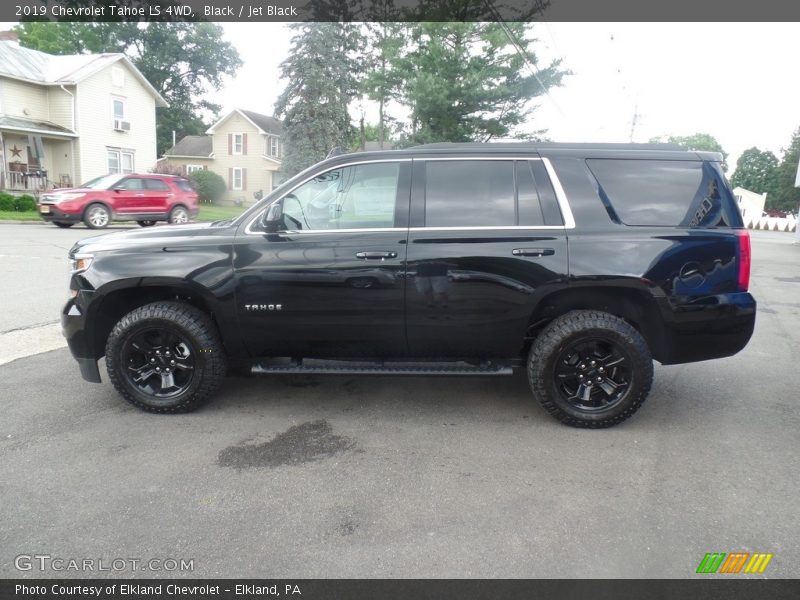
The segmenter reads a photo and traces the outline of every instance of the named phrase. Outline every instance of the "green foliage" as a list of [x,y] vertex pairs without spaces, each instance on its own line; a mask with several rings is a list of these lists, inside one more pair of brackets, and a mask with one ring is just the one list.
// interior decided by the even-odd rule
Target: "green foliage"
[[728,171],[728,165],[726,161],[728,153],[724,151],[721,145],[712,135],[705,133],[698,133],[688,136],[664,136],[649,139],[651,143],[662,143],[664,142],[678,144],[685,147],[689,150],[717,152],[721,153],[723,158],[721,165],[724,172]]
[[772,201],[767,197],[767,208],[773,208],[795,212],[800,205],[800,188],[794,186],[798,170],[798,164],[800,160],[800,127],[793,134],[788,148],[785,149],[780,164],[776,169],[775,186]]
[[197,192],[200,201],[212,203],[218,201],[225,192],[227,187],[225,181],[220,175],[208,170],[200,170],[190,173],[188,177]]
[[15,200],[14,196],[6,193],[0,192],[0,211],[4,212],[8,212],[15,211]]
[[35,197],[28,195],[15,196],[6,193],[0,192],[0,212],[35,212],[37,208]]
[[741,187],[754,192],[768,194],[768,202],[774,191],[776,180],[776,172],[779,162],[776,156],[771,151],[762,151],[755,146],[744,151],[737,161],[735,170],[731,178],[731,186],[736,187]]
[[434,22],[410,24],[407,37],[412,43],[396,61],[401,83],[397,89],[399,101],[411,109],[411,121],[404,130],[405,144],[414,144],[447,141],[454,142],[488,141],[494,138],[513,137],[529,140],[542,132],[530,130],[529,117],[533,109],[531,100],[546,93],[549,88],[559,85],[568,72],[560,69],[560,60],[541,66],[533,51],[530,25],[523,23],[457,23]]
[[223,38],[223,30],[218,24],[185,22],[175,23],[154,22],[141,26],[136,22],[91,23],[87,22],[61,23],[24,22],[17,27],[21,45],[55,54],[118,52],[126,54],[149,82],[171,106],[157,109],[157,149],[159,156],[171,147],[172,131],[176,131],[178,137],[203,133],[206,129],[202,116],[205,111],[216,115],[220,107],[203,99],[207,91],[220,89],[225,76],[233,76],[242,63],[235,48]]
[[290,26],[295,32],[288,56],[281,65],[281,76],[287,83],[275,106],[275,116],[283,119],[285,152],[281,170],[285,176],[290,176],[325,158],[333,147],[349,148],[354,138],[354,129],[351,124],[347,106],[358,92],[356,76],[358,71],[355,53],[362,41],[358,25],[350,23],[297,23]]

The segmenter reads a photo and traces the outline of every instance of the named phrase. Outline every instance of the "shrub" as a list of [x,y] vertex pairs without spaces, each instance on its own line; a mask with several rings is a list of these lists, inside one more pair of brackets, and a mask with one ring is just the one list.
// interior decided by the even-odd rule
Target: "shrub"
[[208,170],[199,170],[191,173],[188,177],[192,183],[198,194],[200,201],[213,203],[219,200],[227,189],[226,181],[217,174]]
[[35,197],[28,195],[23,195],[16,198],[15,205],[15,210],[18,212],[29,212],[36,211],[37,207]]
[[0,211],[4,211],[9,212],[15,210],[14,204],[15,198],[7,193],[0,192]]

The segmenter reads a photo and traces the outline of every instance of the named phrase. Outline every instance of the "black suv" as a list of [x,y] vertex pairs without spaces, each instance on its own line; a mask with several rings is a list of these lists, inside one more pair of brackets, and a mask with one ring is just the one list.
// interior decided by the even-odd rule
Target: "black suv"
[[653,377],[652,360],[672,364],[732,356],[745,346],[753,332],[756,304],[749,290],[750,241],[719,165],[720,155],[661,145],[507,144],[436,144],[398,151],[351,154],[327,159],[294,177],[235,220],[111,234],[79,241],[72,249],[71,295],[62,315],[63,329],[85,380],[100,382],[97,360],[103,355],[112,385],[132,404],[154,413],[194,410],[220,387],[229,364],[243,364],[258,373],[395,373],[421,375],[507,375],[515,368],[526,368],[533,393],[547,411],[566,424],[584,427],[607,427],[630,417],[646,399]]

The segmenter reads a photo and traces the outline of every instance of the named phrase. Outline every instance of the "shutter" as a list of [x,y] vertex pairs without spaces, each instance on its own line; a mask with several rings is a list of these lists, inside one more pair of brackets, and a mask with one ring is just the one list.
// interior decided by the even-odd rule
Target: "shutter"
[[231,190],[233,189],[233,168],[229,168],[228,179],[228,189]]
[[243,133],[242,136],[242,154],[245,155],[247,154],[247,133]]
[[242,190],[245,191],[247,190],[247,169],[243,168],[241,172],[241,176]]
[[229,133],[228,136],[228,155],[232,155],[233,151],[233,138],[231,133]]

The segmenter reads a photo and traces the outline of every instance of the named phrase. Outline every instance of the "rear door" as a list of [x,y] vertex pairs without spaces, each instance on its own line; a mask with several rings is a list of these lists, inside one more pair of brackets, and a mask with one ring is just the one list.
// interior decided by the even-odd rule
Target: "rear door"
[[145,193],[140,212],[152,214],[154,213],[163,214],[167,212],[169,201],[173,195],[171,189],[163,180],[156,178],[147,178],[143,180]]
[[450,157],[414,159],[406,290],[407,331],[410,354],[414,356],[435,358],[476,357],[512,357],[520,351],[533,307],[549,286],[566,283],[568,271],[567,235],[556,192],[548,174],[549,163],[537,157]]

